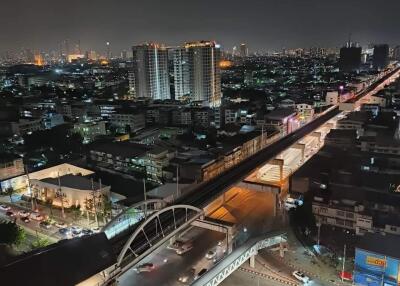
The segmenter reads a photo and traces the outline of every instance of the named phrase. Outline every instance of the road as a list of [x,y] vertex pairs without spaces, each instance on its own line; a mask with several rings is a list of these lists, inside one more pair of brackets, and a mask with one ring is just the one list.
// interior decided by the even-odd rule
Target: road
[[[151,272],[138,273],[132,268],[126,272],[118,279],[119,283],[118,285],[127,286],[139,285],[143,286],[164,285],[168,286],[177,285],[184,285],[177,280],[183,274],[189,272],[191,268],[195,268],[195,273],[197,273],[203,268],[209,268],[212,266],[213,262],[204,258],[209,249],[215,249],[217,246],[217,242],[224,239],[225,235],[224,234],[193,227],[182,237],[179,239],[186,240],[193,239],[193,249],[181,256],[177,255],[174,250],[168,249],[165,244],[150,255],[143,259],[140,264],[150,262],[155,265],[155,269]],[[193,276],[191,276],[191,280],[193,280]]]

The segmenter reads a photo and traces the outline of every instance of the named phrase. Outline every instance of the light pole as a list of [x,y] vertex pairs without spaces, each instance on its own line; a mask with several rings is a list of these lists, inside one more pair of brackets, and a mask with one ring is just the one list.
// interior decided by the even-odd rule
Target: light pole
[[320,233],[321,225],[322,225],[320,221],[318,220],[316,224],[317,228],[318,226],[317,239],[317,244],[319,248],[320,245]]
[[343,278],[344,274],[345,265],[346,257],[346,244],[344,244],[343,256],[342,263],[342,270],[341,277],[341,281],[344,282],[344,276]]

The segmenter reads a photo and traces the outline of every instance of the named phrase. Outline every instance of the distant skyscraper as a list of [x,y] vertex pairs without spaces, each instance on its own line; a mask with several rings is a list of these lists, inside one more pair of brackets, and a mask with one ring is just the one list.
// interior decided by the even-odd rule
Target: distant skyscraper
[[110,60],[112,56],[111,55],[110,42],[106,42],[106,56],[107,60]]
[[397,46],[394,48],[393,55],[394,60],[400,61],[400,46]]
[[175,99],[180,100],[189,99],[190,93],[190,77],[189,54],[187,48],[178,48],[173,50],[173,63],[174,83]]
[[243,57],[247,57],[248,55],[248,49],[246,45],[247,44],[242,43],[240,46],[240,56]]
[[168,52],[166,48],[154,43],[146,44],[132,47],[133,55],[135,90],[135,96],[141,98],[150,98],[156,100],[161,100],[170,99],[169,73],[168,72]]
[[214,42],[208,41],[201,41],[197,42],[186,43],[185,46],[188,52],[189,67],[190,97],[191,101],[201,101],[207,104],[211,107],[218,107],[221,102],[221,77],[219,64],[220,60],[220,46]]
[[386,44],[383,44],[379,45],[375,45],[374,47],[373,60],[373,64],[374,68],[378,69],[382,69],[386,67],[389,63],[389,46]]
[[128,59],[127,58],[127,51],[125,50],[124,49],[121,53],[121,58],[124,60]]
[[341,48],[340,51],[339,67],[340,71],[344,72],[348,72],[355,71],[359,69],[361,64],[361,53],[362,51],[361,47],[355,46],[354,46],[349,42],[346,46]]
[[25,52],[26,62],[29,63],[34,63],[35,61],[35,56],[32,50],[30,49],[26,49]]

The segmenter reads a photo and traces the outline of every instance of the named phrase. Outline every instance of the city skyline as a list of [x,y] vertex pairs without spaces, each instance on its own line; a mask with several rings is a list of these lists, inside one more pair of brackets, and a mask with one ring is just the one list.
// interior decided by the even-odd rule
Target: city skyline
[[67,38],[73,44],[80,41],[82,50],[95,50],[106,54],[107,42],[111,43],[111,52],[116,53],[125,50],[129,50],[132,45],[147,42],[157,42],[169,45],[177,45],[183,41],[203,40],[217,40],[227,51],[243,42],[247,43],[250,51],[276,50],[283,48],[320,46],[325,47],[339,47],[347,41],[348,35],[352,33],[352,39],[364,45],[370,43],[383,43],[396,44],[398,34],[396,28],[400,23],[395,14],[400,5],[397,1],[387,0],[385,5],[372,0],[362,1],[354,0],[350,6],[347,1],[319,1],[311,0],[306,3],[297,3],[293,0],[281,1],[263,1],[251,0],[244,3],[240,1],[219,1],[211,5],[210,1],[195,1],[188,4],[180,0],[166,2],[158,1],[149,1],[145,3],[135,3],[123,0],[116,5],[102,0],[96,2],[71,0],[64,6],[57,2],[45,0],[34,4],[26,0],[4,2],[0,20],[0,24],[3,28],[3,32],[0,36],[0,52],[28,48],[42,50],[58,50],[58,45]]

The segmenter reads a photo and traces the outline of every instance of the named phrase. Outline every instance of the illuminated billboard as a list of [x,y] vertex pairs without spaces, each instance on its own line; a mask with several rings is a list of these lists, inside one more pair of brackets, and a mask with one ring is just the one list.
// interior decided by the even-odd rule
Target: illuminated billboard
[[372,252],[371,252],[356,248],[355,262],[354,281],[356,285],[371,286],[380,286],[391,285],[395,286],[400,285],[400,275],[399,270],[400,264],[400,260]]

